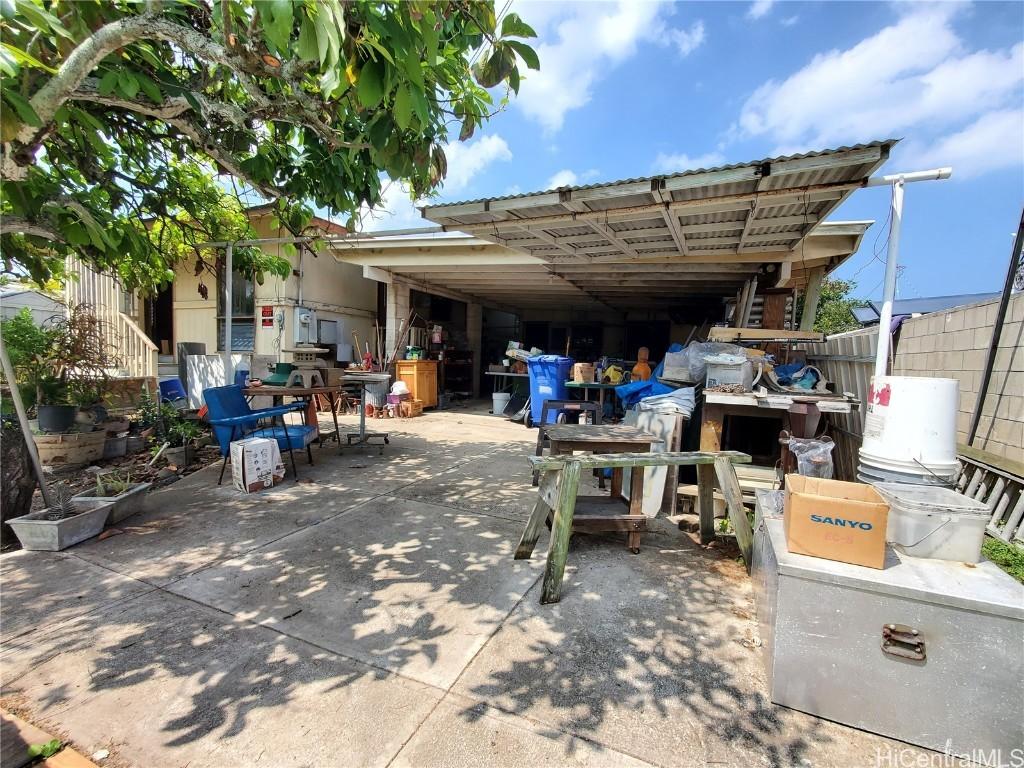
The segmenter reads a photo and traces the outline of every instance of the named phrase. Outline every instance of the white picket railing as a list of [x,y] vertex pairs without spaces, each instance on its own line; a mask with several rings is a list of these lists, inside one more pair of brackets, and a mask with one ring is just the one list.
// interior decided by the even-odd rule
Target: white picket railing
[[65,286],[65,298],[69,307],[85,303],[90,304],[102,321],[108,344],[115,350],[121,366],[120,375],[131,377],[156,377],[158,370],[158,348],[138,325],[133,318],[121,311],[125,304],[125,291],[118,281],[108,275],[98,273],[74,257],[69,257],[66,268],[68,276]]

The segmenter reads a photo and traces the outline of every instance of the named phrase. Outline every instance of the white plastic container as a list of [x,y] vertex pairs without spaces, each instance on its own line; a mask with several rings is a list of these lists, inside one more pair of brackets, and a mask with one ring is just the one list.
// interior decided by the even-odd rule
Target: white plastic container
[[860,450],[860,462],[870,476],[918,477],[924,475],[940,483],[952,478],[957,471],[956,450],[956,421],[959,399],[958,380],[946,378],[887,376],[874,379],[868,400],[862,446]]
[[729,385],[741,385],[745,391],[750,391],[754,380],[753,367],[750,360],[736,355],[719,355],[706,358],[706,388]]
[[878,483],[874,486],[890,505],[886,539],[900,552],[909,556],[976,563],[981,559],[981,548],[990,511],[987,505],[946,488],[895,483]]
[[511,398],[511,394],[507,392],[495,392],[492,396],[492,414],[498,416],[502,416]]

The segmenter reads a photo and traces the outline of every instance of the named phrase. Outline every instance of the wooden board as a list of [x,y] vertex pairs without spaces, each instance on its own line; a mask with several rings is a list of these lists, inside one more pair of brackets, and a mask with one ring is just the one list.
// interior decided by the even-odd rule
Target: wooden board
[[749,341],[805,341],[822,342],[826,339],[824,333],[809,331],[794,331],[779,329],[722,327],[714,327],[709,330],[708,341],[726,342]]

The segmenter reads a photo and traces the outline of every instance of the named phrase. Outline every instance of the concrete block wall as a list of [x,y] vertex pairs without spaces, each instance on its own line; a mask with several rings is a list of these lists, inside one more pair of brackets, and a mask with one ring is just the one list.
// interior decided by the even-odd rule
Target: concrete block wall
[[[978,397],[986,356],[999,302],[995,300],[922,316],[904,322],[895,354],[893,372],[898,375],[958,378],[960,384],[960,400],[957,424],[959,443],[966,443],[971,417]],[[998,347],[988,392],[973,447],[1017,461],[1024,461],[1024,293],[1011,297]]]

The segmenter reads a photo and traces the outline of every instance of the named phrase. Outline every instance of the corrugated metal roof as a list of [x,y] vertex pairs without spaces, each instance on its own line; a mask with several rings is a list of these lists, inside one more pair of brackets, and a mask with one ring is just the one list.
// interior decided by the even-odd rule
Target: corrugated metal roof
[[798,154],[781,156],[706,168],[691,169],[669,174],[627,178],[615,181],[597,182],[591,184],[575,186],[565,186],[538,191],[460,201],[420,207],[422,211],[439,210],[449,207],[467,205],[478,203],[521,199],[563,191],[577,191],[599,189],[625,185],[649,183],[656,179],[675,179],[702,174],[755,167],[789,161],[830,156],[863,149],[880,148],[891,149],[900,139],[893,138],[853,145]]

